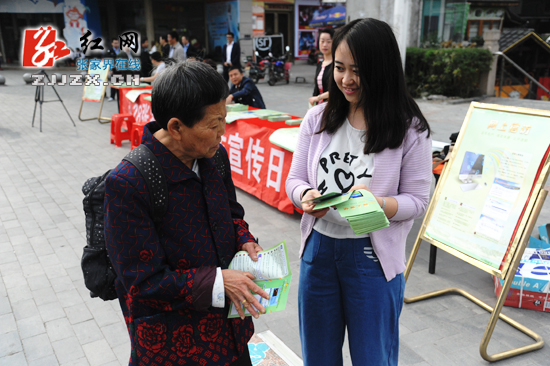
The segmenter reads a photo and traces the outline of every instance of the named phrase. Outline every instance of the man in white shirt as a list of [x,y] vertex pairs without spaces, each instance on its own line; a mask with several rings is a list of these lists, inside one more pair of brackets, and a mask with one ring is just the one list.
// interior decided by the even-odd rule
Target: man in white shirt
[[229,70],[232,66],[241,68],[240,57],[241,53],[240,49],[240,45],[234,41],[234,35],[231,31],[226,34],[227,43],[223,47],[222,51],[223,67],[223,76],[226,81],[230,80],[229,79]]
[[175,59],[177,61],[185,61],[186,57],[185,51],[184,50],[181,44],[179,43],[178,38],[178,33],[175,31],[171,31],[168,35],[168,42],[170,45],[170,49],[168,57],[171,58]]

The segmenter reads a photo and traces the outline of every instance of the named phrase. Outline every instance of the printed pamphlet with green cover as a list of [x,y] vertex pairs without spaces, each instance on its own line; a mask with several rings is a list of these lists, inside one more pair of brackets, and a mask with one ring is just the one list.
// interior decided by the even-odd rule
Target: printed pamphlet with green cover
[[347,219],[353,231],[358,235],[372,232],[389,226],[389,222],[384,212],[371,192],[362,189],[342,194],[336,193],[328,193],[320,197],[309,201],[316,202],[315,210],[323,209],[329,207],[336,207],[341,216]]
[[[250,257],[247,251],[238,251],[228,267],[231,269],[239,270],[251,273],[255,276],[254,282],[270,296],[270,299],[265,299],[254,293],[253,294],[260,303],[266,309],[266,313],[285,310],[292,275],[291,272],[285,240],[270,249],[262,251],[258,253],[258,261],[253,261]],[[231,304],[228,318],[234,318],[239,316],[234,303]],[[251,315],[243,305],[244,314],[247,316]]]

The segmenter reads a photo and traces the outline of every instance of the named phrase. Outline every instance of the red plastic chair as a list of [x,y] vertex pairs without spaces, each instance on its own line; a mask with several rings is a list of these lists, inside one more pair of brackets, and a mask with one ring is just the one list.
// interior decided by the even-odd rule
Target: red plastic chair
[[[135,122],[133,115],[128,113],[124,114],[116,114],[112,116],[111,125],[111,135],[110,140],[111,144],[114,143],[116,147],[121,147],[122,140],[130,140],[131,136],[132,127]],[[125,131],[122,131],[124,127]]]
[[144,128],[144,126],[148,123],[137,123],[137,122],[133,124],[133,125],[131,133],[131,140],[130,138],[131,144],[131,148],[132,150],[139,145],[140,145],[142,139]]

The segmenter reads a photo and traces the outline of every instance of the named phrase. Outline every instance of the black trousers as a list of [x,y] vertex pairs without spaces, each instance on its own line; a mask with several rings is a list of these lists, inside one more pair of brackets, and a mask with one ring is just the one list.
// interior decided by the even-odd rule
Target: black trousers
[[232,366],[252,366],[252,363],[250,357],[248,346],[247,345],[243,354],[242,354],[240,358],[235,361],[235,362],[230,365]]
[[116,100],[117,98],[118,100],[118,89],[112,88],[111,86],[110,91],[110,97]]
[[229,77],[228,72],[229,74],[229,69],[230,67],[224,65],[223,68],[223,76],[226,82],[230,81],[229,80]]

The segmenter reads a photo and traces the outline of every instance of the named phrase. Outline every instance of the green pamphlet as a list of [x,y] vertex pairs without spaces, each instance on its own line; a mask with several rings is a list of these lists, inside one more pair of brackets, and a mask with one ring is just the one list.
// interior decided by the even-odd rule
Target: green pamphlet
[[[292,275],[286,246],[286,240],[269,249],[258,253],[258,261],[253,261],[249,256],[248,252],[244,251],[237,252],[230,264],[228,268],[249,272],[255,276],[254,282],[261,288],[269,294],[270,298],[269,300],[263,298],[259,295],[252,293],[268,313],[285,310]],[[239,317],[234,303],[231,303],[228,318],[232,318]],[[247,316],[251,315],[243,305],[244,314]]]
[[389,222],[384,212],[371,192],[362,189],[349,192],[344,194],[330,193],[315,199],[319,202],[315,205],[315,210],[323,209],[332,206],[336,207],[341,216],[347,219],[353,231],[358,235],[369,233],[389,226]]
[[230,112],[237,112],[248,111],[248,107],[249,106],[238,103],[234,103],[236,104],[230,104],[226,105],[227,111]]
[[299,133],[299,127],[293,127],[289,128],[281,128],[276,130],[270,135],[269,140],[271,143],[291,152],[295,152],[294,151],[298,141]]
[[255,111],[230,111],[228,110],[226,118],[226,123],[231,123],[237,120],[256,118],[257,118],[257,115],[253,112]]

